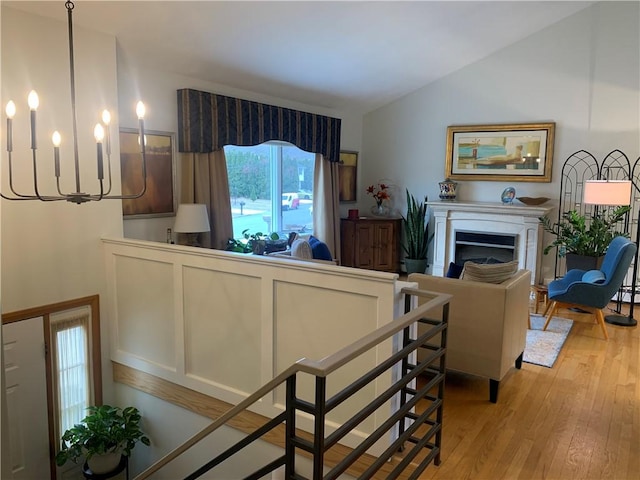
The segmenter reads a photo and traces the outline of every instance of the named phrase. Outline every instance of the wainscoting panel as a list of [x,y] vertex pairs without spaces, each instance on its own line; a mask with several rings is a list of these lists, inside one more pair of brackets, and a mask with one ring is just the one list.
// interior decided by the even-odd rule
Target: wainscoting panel
[[261,279],[257,277],[185,266],[183,270],[184,294],[184,329],[185,374],[197,380],[210,383],[248,395],[261,386],[261,310],[260,305]]
[[125,354],[132,354],[169,371],[175,371],[176,365],[174,307],[174,283],[173,266],[170,262],[126,256],[116,256],[114,260],[117,306],[116,324],[112,334],[115,342],[115,349]]
[[[274,377],[302,357],[321,359],[350,344],[362,337],[362,332],[369,332],[376,329],[378,300],[375,296],[356,294],[328,288],[319,288],[312,285],[302,285],[285,282],[275,282],[275,322],[274,326],[275,350]],[[371,350],[345,368],[340,369],[330,376],[327,383],[327,396],[334,395],[376,365],[376,351]],[[305,375],[298,380],[298,394],[303,400],[314,402],[315,379]],[[374,385],[370,385],[357,395],[362,399],[352,401],[361,409],[366,403],[366,399],[375,398]],[[348,412],[337,409],[328,417],[340,424],[352,416]],[[277,391],[276,404],[283,404],[285,392],[283,387]]]

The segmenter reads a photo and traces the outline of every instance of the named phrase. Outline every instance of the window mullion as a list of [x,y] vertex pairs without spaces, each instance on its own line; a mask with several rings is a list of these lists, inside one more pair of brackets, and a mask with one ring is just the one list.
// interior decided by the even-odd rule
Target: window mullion
[[272,232],[276,232],[281,231],[283,226],[282,217],[282,196],[283,192],[282,187],[282,145],[271,145],[270,150],[270,156],[272,176],[271,178],[272,182],[272,217],[274,220],[272,223]]

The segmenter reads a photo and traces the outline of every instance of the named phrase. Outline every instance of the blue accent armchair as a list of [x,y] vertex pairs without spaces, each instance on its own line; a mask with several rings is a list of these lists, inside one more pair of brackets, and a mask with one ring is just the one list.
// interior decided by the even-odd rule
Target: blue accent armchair
[[602,310],[610,301],[623,282],[636,251],[636,245],[625,237],[617,236],[611,242],[607,250],[600,270],[585,271],[578,269],[569,270],[563,278],[550,282],[548,289],[549,308],[547,318],[543,330],[546,330],[551,319],[559,308],[571,308],[576,307],[593,314],[600,325],[606,340],[608,336]]

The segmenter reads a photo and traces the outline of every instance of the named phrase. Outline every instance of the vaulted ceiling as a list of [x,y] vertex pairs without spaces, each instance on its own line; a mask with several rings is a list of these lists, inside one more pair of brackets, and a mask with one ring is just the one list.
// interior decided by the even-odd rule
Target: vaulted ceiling
[[[129,60],[150,68],[174,72],[216,83],[312,105],[345,110],[371,111],[526,37],[588,6],[594,2],[558,1],[410,1],[406,2],[386,1],[226,1],[88,1],[78,0],[74,10],[74,25],[109,33],[117,37],[118,51]],[[2,1],[3,5],[66,21],[64,2]]]

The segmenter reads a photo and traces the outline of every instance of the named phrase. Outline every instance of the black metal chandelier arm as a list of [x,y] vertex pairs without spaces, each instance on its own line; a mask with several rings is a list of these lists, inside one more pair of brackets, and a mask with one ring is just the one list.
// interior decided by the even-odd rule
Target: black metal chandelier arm
[[47,202],[52,201],[58,201],[67,200],[67,197],[43,197],[31,196],[11,197],[4,194],[0,192],[0,197],[7,200],[16,201],[20,201],[22,200],[27,201],[38,200]]
[[37,160],[36,149],[32,147],[32,156],[33,172],[33,176],[34,192],[37,198],[41,199],[44,198],[40,195],[38,187],[37,174]]
[[[36,195],[26,195],[18,193],[15,189],[13,185],[13,178],[12,159],[11,150],[8,153],[8,174],[9,172],[8,179],[9,187],[12,193],[17,197],[24,199],[37,199]],[[2,194],[2,198],[11,199],[15,199],[12,197],[8,197]]]
[[[108,185],[106,191],[103,192],[103,197],[109,198],[108,196],[110,195],[112,187],[112,181],[111,162],[110,147],[109,149],[108,147],[106,157],[107,155],[107,175]],[[102,181],[101,184],[102,186]]]

